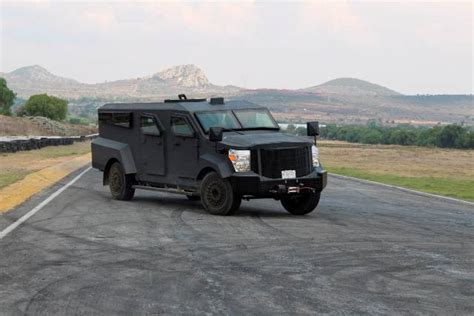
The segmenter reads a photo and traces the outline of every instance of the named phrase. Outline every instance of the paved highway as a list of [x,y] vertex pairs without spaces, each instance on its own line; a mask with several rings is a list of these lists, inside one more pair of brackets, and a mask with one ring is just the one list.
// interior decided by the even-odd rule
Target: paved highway
[[[206,214],[198,202],[192,202],[181,196],[142,191],[137,191],[135,199],[129,202],[112,201],[107,187],[101,187],[101,173],[91,170],[23,224],[0,240],[0,314],[141,314],[145,313],[186,314],[260,314],[364,313],[377,314],[383,313],[474,314],[474,207],[470,205],[417,195],[385,187],[332,177],[317,212],[303,217],[288,215],[278,202],[269,200],[244,202],[240,212],[231,218]],[[0,218],[0,232],[71,179],[71,177]]]

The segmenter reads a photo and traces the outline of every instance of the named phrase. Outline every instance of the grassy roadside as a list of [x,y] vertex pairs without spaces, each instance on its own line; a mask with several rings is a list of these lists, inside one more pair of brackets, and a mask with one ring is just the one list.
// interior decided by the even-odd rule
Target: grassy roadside
[[474,150],[452,150],[433,148],[410,147],[386,145],[367,145],[328,141],[319,141],[322,163],[329,172],[408,188],[425,192],[443,195],[467,200],[474,201]]
[[[329,172],[408,188],[421,191],[474,201],[474,150],[452,150],[433,148],[411,147],[388,145],[368,145],[329,141],[319,141],[321,159],[325,167]],[[90,152],[90,141],[69,146],[47,147],[37,150],[7,154],[0,154],[0,189],[8,186],[23,179],[34,172],[60,164]]]
[[28,151],[13,153],[0,154],[0,189],[21,180],[30,174],[39,170],[56,165],[71,159],[71,158],[81,156],[90,152],[90,142],[79,142],[69,146],[55,146],[47,147],[37,150]]

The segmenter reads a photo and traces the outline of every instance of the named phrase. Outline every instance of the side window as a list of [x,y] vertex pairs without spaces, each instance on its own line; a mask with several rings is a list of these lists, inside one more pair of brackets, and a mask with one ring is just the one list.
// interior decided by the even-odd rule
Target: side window
[[192,128],[184,118],[180,117],[172,117],[171,120],[171,127],[173,134],[181,136],[189,137],[193,137],[194,136],[194,132]]
[[160,134],[161,134],[153,117],[149,116],[142,115],[140,118],[140,128],[143,134],[153,135],[160,136]]
[[103,113],[99,113],[99,122],[106,124],[118,126],[128,128],[130,128],[132,124],[132,113],[128,112],[101,112]]

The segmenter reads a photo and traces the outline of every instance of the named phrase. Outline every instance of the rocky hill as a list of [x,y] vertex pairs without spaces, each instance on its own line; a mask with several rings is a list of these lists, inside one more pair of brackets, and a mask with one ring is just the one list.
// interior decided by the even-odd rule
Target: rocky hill
[[24,67],[8,73],[0,73],[0,77],[5,77],[10,87],[22,98],[26,98],[33,94],[46,93],[66,98],[70,101],[70,112],[76,115],[96,116],[96,108],[107,102],[116,101],[157,101],[176,96],[182,92],[191,97],[204,97],[221,96],[246,99],[269,107],[281,121],[289,121],[300,122],[317,119],[325,122],[362,124],[368,120],[375,119],[389,124],[408,123],[422,125],[434,125],[438,123],[453,123],[474,125],[473,102],[473,95],[417,96],[407,96],[385,87],[355,78],[341,78],[308,88],[294,90],[262,89],[245,89],[233,86],[220,86],[211,83],[202,69],[194,65],[182,65],[159,71],[149,76],[94,84],[84,84],[72,79],[56,76],[40,66],[32,66]]
[[159,98],[175,96],[178,93],[186,93],[196,95],[204,95],[208,96],[217,94],[230,95],[234,94],[240,90],[240,88],[231,86],[220,86],[210,83],[203,70],[194,65],[183,65],[172,67],[142,78],[120,80],[94,84],[89,84],[81,83],[75,80],[54,75],[42,67],[35,65],[20,68],[8,73],[0,73],[0,76],[6,79],[10,87],[21,97],[26,98],[33,94],[42,93],[46,93],[61,97],[72,99],[83,97],[94,97],[115,99],[132,98]]
[[186,87],[197,88],[204,88],[212,86],[205,74],[203,70],[192,64],[182,65],[173,67],[162,71],[153,75],[152,79],[158,80],[162,80],[170,84]]
[[302,91],[322,94],[335,95],[358,96],[370,95],[375,96],[386,96],[401,95],[401,94],[393,90],[387,88],[380,85],[375,84],[362,80],[354,78],[338,78],[319,85],[303,89]]
[[10,80],[23,80],[23,82],[33,84],[31,83],[38,84],[77,84],[78,82],[72,79],[65,78],[54,75],[44,68],[38,65],[29,66],[20,68],[15,70],[8,74],[0,74],[3,75],[8,76]]

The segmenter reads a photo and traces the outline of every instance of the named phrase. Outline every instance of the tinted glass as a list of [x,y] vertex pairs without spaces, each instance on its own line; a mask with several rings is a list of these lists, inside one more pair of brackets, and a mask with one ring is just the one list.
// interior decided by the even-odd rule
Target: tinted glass
[[225,129],[235,129],[240,127],[236,119],[231,111],[217,111],[213,112],[202,112],[196,114],[201,125],[206,134],[211,127],[221,127]]
[[175,135],[188,136],[194,136],[194,133],[191,127],[184,118],[177,117],[173,117],[171,120],[171,125],[172,131]]
[[267,110],[238,110],[234,112],[235,114],[241,124],[243,128],[279,128]]
[[141,116],[140,121],[140,126],[142,133],[146,134],[155,135],[160,135],[160,132],[157,126],[155,121],[152,117],[148,116]]
[[102,123],[114,125],[129,128],[131,127],[132,113],[114,113],[110,112],[112,113],[99,113],[99,121]]

